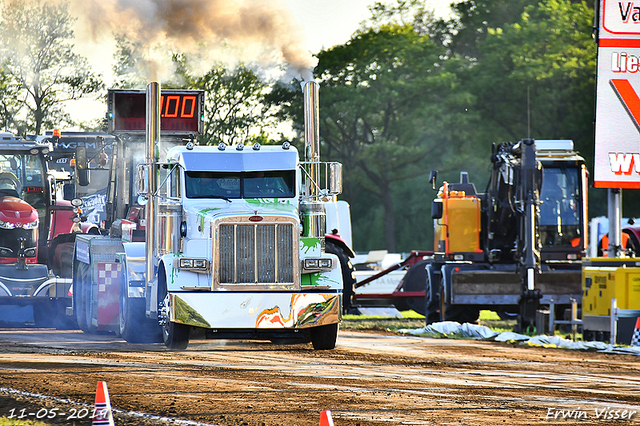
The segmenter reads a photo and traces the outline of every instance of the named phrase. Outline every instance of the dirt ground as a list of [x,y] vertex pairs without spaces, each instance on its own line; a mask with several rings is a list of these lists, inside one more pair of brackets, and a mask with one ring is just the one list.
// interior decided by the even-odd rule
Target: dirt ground
[[226,425],[318,425],[321,410],[331,410],[336,425],[433,425],[640,424],[640,358],[632,356],[525,347],[515,344],[424,338],[380,332],[341,331],[336,350],[314,351],[310,344],[279,346],[264,342],[210,341],[193,341],[186,351],[172,352],[159,345],[131,345],[111,335],[89,335],[76,331],[0,328],[0,417],[22,413],[31,421],[39,413],[48,415],[47,423],[62,425],[90,425],[92,420],[71,418],[93,406],[97,381],[107,381],[117,425],[189,424]]

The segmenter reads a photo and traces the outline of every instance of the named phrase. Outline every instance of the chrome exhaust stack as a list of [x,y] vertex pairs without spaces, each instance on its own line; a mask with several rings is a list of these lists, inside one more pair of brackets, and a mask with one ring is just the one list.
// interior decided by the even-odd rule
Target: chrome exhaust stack
[[324,248],[324,237],[326,233],[326,217],[324,204],[320,199],[320,154],[319,119],[319,84],[314,81],[307,81],[302,84],[302,88],[304,101],[305,134],[305,161],[308,166],[308,170],[305,188],[305,198],[301,202],[301,211],[303,215],[304,231],[304,236],[319,238]]
[[155,157],[159,154],[160,132],[160,93],[161,91],[159,82],[152,82],[147,85],[146,94],[146,130],[145,161],[147,165],[147,181],[149,197],[145,209],[146,229],[145,236],[146,248],[145,246],[146,264],[146,281],[148,286],[150,280],[155,276],[155,269],[157,265],[155,248],[156,224],[156,213],[157,201],[155,195],[157,191],[158,183],[156,179],[156,162],[160,159]]
[[319,86],[317,82],[313,81],[308,81],[302,85],[304,101],[305,141],[305,161],[310,163],[310,182],[307,195],[312,197],[312,200],[317,201],[319,194],[319,168],[320,157],[319,154],[320,149],[319,126]]

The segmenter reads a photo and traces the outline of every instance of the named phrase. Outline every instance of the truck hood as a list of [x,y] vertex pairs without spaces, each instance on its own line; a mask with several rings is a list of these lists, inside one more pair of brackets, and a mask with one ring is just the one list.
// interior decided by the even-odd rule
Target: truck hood
[[208,200],[204,200],[200,202],[189,203],[184,206],[188,224],[196,229],[204,236],[210,235],[209,232],[210,223],[214,220],[221,217],[256,215],[261,216],[266,215],[273,216],[273,215],[294,217],[298,218],[298,209],[297,200],[293,199],[234,199],[229,202],[222,200],[215,200],[215,204]]

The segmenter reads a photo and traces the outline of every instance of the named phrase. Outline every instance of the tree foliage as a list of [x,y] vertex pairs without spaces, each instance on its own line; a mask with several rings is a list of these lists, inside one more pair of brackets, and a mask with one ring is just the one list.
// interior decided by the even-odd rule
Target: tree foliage
[[6,114],[5,123],[13,125],[20,133],[31,132],[40,134],[43,127],[51,127],[71,121],[69,115],[64,112],[63,104],[68,101],[76,100],[96,92],[103,87],[100,77],[91,72],[86,59],[74,53],[71,41],[74,37],[72,26],[74,19],[70,16],[67,3],[42,2],[36,1],[5,1],[2,6],[2,22],[0,22],[0,54],[4,76],[3,83],[7,84],[16,96],[14,102],[5,98],[7,107],[2,113]]
[[205,111],[204,134],[201,138],[201,142],[211,145],[222,143],[230,145],[241,143],[245,144],[265,140],[265,129],[272,129],[276,125],[275,112],[275,106],[266,102],[266,97],[270,86],[264,81],[252,70],[241,64],[231,71],[221,64],[216,64],[202,76],[194,75],[190,70],[188,60],[183,57],[176,57],[179,64],[178,71],[185,88],[205,90]]
[[529,136],[540,139],[572,139],[589,161],[592,157],[595,61],[595,45],[591,39],[593,11],[585,2],[565,0],[466,0],[453,5],[454,19],[438,20],[417,0],[397,0],[392,3],[376,3],[371,7],[372,17],[347,43],[319,52],[315,75],[321,82],[322,157],[344,162],[346,186],[344,196],[352,205],[355,248],[399,250],[427,249],[432,247],[432,225],[429,208],[435,193],[428,188],[427,175],[431,169],[438,169],[442,180],[458,181],[460,171],[467,171],[481,192],[488,177],[491,144],[509,140],[516,141]]

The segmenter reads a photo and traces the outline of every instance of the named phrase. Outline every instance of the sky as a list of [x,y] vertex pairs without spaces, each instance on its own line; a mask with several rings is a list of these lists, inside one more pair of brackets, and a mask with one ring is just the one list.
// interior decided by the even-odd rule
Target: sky
[[[307,44],[311,52],[316,53],[324,47],[331,47],[346,42],[358,28],[359,24],[370,16],[368,8],[376,0],[284,0],[296,19],[307,39]],[[437,16],[447,16],[450,11],[449,6],[452,0],[425,0],[426,5],[434,10]]]
[[[376,0],[281,0],[284,7],[288,8],[292,15],[299,35],[302,49],[314,54],[322,49],[345,43],[359,27],[361,22],[371,16],[368,7]],[[95,71],[102,73],[107,87],[113,82],[110,74],[114,45],[103,44],[100,49],[100,56],[95,56],[96,48],[92,43],[76,42],[76,48],[78,53],[88,58]],[[103,117],[105,112],[105,105],[101,102],[87,99],[75,101],[68,106],[68,110],[77,121],[88,121]],[[425,0],[427,6],[433,9],[437,16],[447,16],[450,12],[449,5],[452,0]]]

